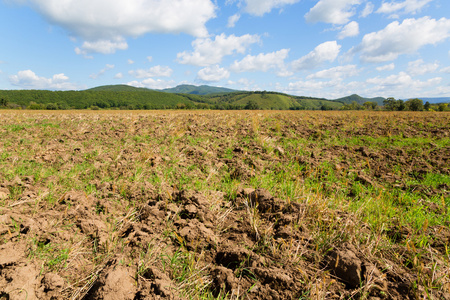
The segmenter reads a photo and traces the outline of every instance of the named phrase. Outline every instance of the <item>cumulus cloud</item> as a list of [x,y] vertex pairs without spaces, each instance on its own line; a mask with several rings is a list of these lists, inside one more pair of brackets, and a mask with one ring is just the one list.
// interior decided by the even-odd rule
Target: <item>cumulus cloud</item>
[[361,51],[361,59],[366,62],[385,62],[395,60],[400,54],[413,53],[423,46],[431,44],[434,45],[445,40],[450,37],[450,20],[445,18],[437,20],[429,17],[424,17],[419,19],[405,19],[401,24],[397,21],[391,23],[385,28],[377,32],[373,32],[365,35],[360,45],[354,48],[354,52]]
[[335,78],[330,80],[301,80],[294,82],[290,82],[286,88],[280,85],[278,86],[278,90],[283,91],[288,94],[301,95],[305,96],[306,95],[316,97],[324,97],[330,99],[334,99],[348,95],[354,93],[356,88],[361,89],[364,87],[364,83],[357,83],[353,82],[347,83],[339,78]]
[[120,72],[118,73],[114,76],[114,79],[122,79],[124,77],[123,73]]
[[228,18],[228,22],[227,27],[231,28],[235,27],[235,25],[240,18],[240,14],[237,14],[233,15]]
[[382,71],[390,71],[395,69],[395,64],[393,63],[385,65],[384,65],[376,68],[376,70],[381,72]]
[[307,76],[307,79],[313,79],[338,78],[342,79],[357,76],[360,72],[356,65],[347,65],[343,66],[340,66],[320,71],[313,74]]
[[351,17],[356,13],[354,6],[361,4],[361,0],[321,0],[304,16],[308,22],[321,22],[335,24],[344,24],[349,22]]
[[312,51],[308,54],[301,58],[292,62],[292,68],[297,71],[311,69],[313,69],[321,65],[325,62],[333,62],[337,57],[340,51],[341,47],[336,41],[329,41],[319,45]]
[[361,13],[361,17],[365,18],[366,17],[373,13],[374,8],[374,4],[371,2],[367,2],[365,7]]
[[402,2],[393,1],[387,2],[383,2],[381,6],[377,11],[377,13],[392,14],[393,14],[392,17],[396,17],[395,13],[414,14],[421,10],[422,8],[433,0],[405,0]]
[[299,0],[244,0],[240,2],[245,2],[245,6],[244,10],[248,13],[257,16],[262,16],[266,13],[268,13],[277,8],[281,8],[287,5],[292,4],[299,2],[301,1]]
[[192,44],[194,51],[189,53],[185,51],[177,54],[177,61],[183,64],[189,64],[199,66],[207,66],[220,63],[223,57],[237,53],[244,54],[249,46],[260,41],[260,37],[257,35],[251,35],[247,34],[242,36],[237,36],[233,35],[227,36],[224,34],[216,36],[214,40],[207,38],[200,38],[193,41]]
[[116,66],[112,64],[107,64],[104,68],[97,73],[93,74],[92,73],[89,77],[93,79],[97,79],[98,77],[102,75],[109,70],[113,69]]
[[439,67],[439,64],[435,62],[436,63],[433,63],[425,64],[423,60],[419,59],[420,60],[413,61],[408,63],[408,70],[407,68],[408,73],[412,76],[423,75],[429,73],[435,72]]
[[20,71],[15,75],[11,75],[9,78],[10,83],[21,88],[28,89],[39,89],[62,90],[73,90],[78,88],[75,84],[69,82],[69,77],[68,77],[62,73],[53,75],[51,78],[40,77],[30,70],[23,70],[25,71]]
[[272,69],[284,70],[285,68],[284,60],[286,59],[290,50],[288,49],[283,49],[278,51],[270,53],[264,54],[262,53],[255,56],[249,55],[245,57],[240,61],[236,61],[230,66],[230,70],[234,72],[252,72],[259,71],[266,72]]
[[141,81],[132,81],[127,83],[127,85],[138,87],[153,89],[162,89],[169,88],[175,86],[175,82],[171,80],[172,81],[169,81],[158,79],[149,78]]
[[170,67],[166,66],[162,66],[158,65],[151,68],[147,70],[141,69],[128,71],[130,75],[135,77],[136,78],[141,78],[162,77],[169,77],[172,75],[173,71]]
[[224,68],[219,67],[218,65],[214,65],[216,66],[211,66],[201,69],[198,73],[198,78],[203,81],[213,82],[217,82],[223,79],[229,78],[230,74],[230,72]]
[[[385,77],[380,77],[370,78],[365,81],[370,84],[375,86],[371,88],[373,93],[377,93],[380,95],[389,96],[396,95],[402,97],[407,97],[416,95],[422,91],[422,89],[435,86],[441,83],[442,79],[441,77],[437,77],[429,79],[425,81],[418,80],[414,80],[410,75],[405,72],[400,72],[399,74],[395,74]],[[407,95],[401,94],[406,92],[410,94]]]
[[129,59],[127,61],[128,65],[129,63],[130,65],[135,63],[133,60]]
[[81,47],[82,48],[76,47],[75,50],[76,54],[88,56],[88,54],[92,53],[111,54],[115,53],[118,50],[124,50],[128,49],[128,45],[126,41],[121,37],[119,37],[112,40],[98,40],[93,42],[85,41]]
[[[73,35],[80,37],[87,42],[79,51],[90,51],[104,53],[112,53],[116,50],[124,48],[126,37],[135,37],[150,33],[184,33],[198,37],[204,37],[209,34],[205,25],[207,21],[215,17],[216,5],[210,0],[117,0],[113,1],[105,0],[66,0],[62,1],[36,0],[11,0],[31,7],[43,15],[52,23],[63,27]],[[107,40],[113,43],[106,48],[98,43],[108,45]],[[118,40],[124,41],[116,46]]]
[[450,66],[448,67],[442,68],[440,71],[440,72],[445,73],[450,73]]
[[355,21],[351,21],[353,22],[348,23],[342,30],[338,36],[339,39],[343,39],[347,37],[353,37],[359,35],[359,24]]

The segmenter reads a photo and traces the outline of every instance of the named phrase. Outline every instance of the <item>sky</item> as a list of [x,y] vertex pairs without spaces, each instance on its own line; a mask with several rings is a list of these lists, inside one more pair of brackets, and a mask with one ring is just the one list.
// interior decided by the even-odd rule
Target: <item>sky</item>
[[450,0],[165,0],[0,0],[0,89],[81,90],[103,85],[123,84],[154,89],[162,89],[184,84],[220,86],[240,90],[276,91],[293,95],[319,97],[334,99],[354,94],[366,97],[389,97],[400,98],[425,97],[450,97]]

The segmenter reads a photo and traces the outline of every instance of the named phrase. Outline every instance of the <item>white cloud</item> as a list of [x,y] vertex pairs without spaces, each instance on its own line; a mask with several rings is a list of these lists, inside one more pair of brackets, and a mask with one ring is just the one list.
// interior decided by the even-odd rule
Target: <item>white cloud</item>
[[441,77],[436,77],[425,81],[415,80],[408,74],[405,72],[401,72],[398,74],[391,75],[384,78],[380,77],[371,78],[366,80],[367,83],[374,86],[370,89],[371,93],[386,96],[406,97],[415,96],[419,93],[422,93],[423,88],[433,87],[441,83],[442,79]]
[[238,90],[239,89],[244,90],[259,90],[255,88],[253,88],[255,83],[253,80],[249,80],[248,78],[242,78],[237,81],[230,81],[232,80],[227,81],[227,85],[230,86],[239,86]]
[[319,79],[331,78],[329,79],[338,78],[342,79],[357,76],[360,72],[356,65],[346,65],[344,66],[340,66],[320,71],[313,74],[307,76],[307,79]]
[[356,13],[354,6],[360,4],[362,0],[321,0],[304,16],[308,22],[321,22],[335,24],[344,24],[349,22],[351,17]]
[[131,86],[138,87],[143,87],[151,89],[162,89],[169,88],[175,86],[175,82],[173,81],[169,81],[158,79],[149,78],[142,81],[131,81],[126,84]]
[[259,71],[266,72],[271,69],[275,69],[284,70],[285,66],[284,61],[287,57],[290,50],[288,49],[283,49],[278,51],[265,54],[262,53],[255,56],[249,55],[245,57],[240,61],[236,61],[230,66],[230,70],[234,72],[252,72]]
[[151,56],[147,56],[147,60],[148,62],[152,62],[153,61],[153,57]]
[[133,60],[129,59],[127,61],[128,65],[129,63],[130,65],[135,63]]
[[[389,2],[383,2],[381,6],[377,11],[377,13],[391,14],[395,13],[415,14],[419,11],[426,5],[433,0],[405,0],[402,2],[393,1]],[[397,16],[394,14],[393,17]]]
[[317,80],[301,80],[294,82],[290,82],[287,87],[278,86],[278,90],[284,91],[285,93],[290,94],[307,96],[318,97],[322,98],[323,97],[330,99],[334,99],[345,96],[355,93],[355,88],[361,89],[364,87],[364,83],[360,83],[356,84],[354,82],[346,83],[342,80],[338,78],[333,79],[321,81]]
[[244,0],[240,2],[245,2],[246,6],[245,7],[245,11],[250,14],[258,16],[262,16],[266,13],[268,13],[272,11],[272,9],[278,8],[282,8],[283,6],[300,2],[300,0]]
[[374,4],[371,2],[367,2],[365,7],[363,11],[361,13],[361,17],[365,18],[366,17],[373,13],[374,8]]
[[228,28],[232,28],[236,26],[235,25],[240,18],[240,14],[236,14],[234,15],[233,15],[228,18],[228,22],[227,26]]
[[385,65],[384,65],[376,68],[376,70],[381,72],[382,71],[390,71],[395,69],[395,64],[393,63]]
[[105,67],[97,73],[93,74],[92,73],[89,77],[93,79],[97,79],[98,77],[102,75],[109,70],[113,69],[115,66],[116,65],[108,64]]
[[335,41],[329,41],[319,45],[312,51],[308,54],[301,58],[292,62],[293,69],[297,71],[309,69],[313,69],[319,66],[325,62],[333,62],[337,57],[340,51],[341,46]]
[[223,79],[229,78],[230,74],[230,72],[224,68],[221,68],[217,65],[213,66],[211,66],[201,69],[198,73],[198,78],[203,81],[213,82],[217,82]]
[[[207,21],[215,17],[216,5],[210,0],[117,0],[113,1],[107,0],[66,0],[62,1],[52,0],[10,0],[22,4],[26,4],[41,13],[52,23],[67,29],[73,35],[78,36],[95,46],[90,50],[97,50],[100,42],[123,40],[127,37],[135,37],[150,33],[184,33],[198,37],[204,37],[209,34],[205,25]],[[87,50],[88,45],[84,45],[79,51]],[[113,53],[112,48],[108,51],[104,51],[99,53]],[[124,49],[115,47],[114,49]]]
[[439,67],[439,63],[435,63],[425,64],[423,60],[419,59],[420,60],[413,61],[408,63],[408,70],[407,68],[408,73],[412,76],[422,75],[436,71]]
[[363,38],[362,43],[353,50],[355,52],[361,51],[361,59],[366,62],[383,62],[395,60],[400,54],[413,53],[423,46],[430,44],[434,45],[445,40],[450,37],[450,20],[445,18],[437,20],[426,17],[418,19],[405,19],[401,24],[397,21],[391,23],[385,28],[377,32],[366,34]]
[[440,72],[445,73],[450,73],[450,66],[448,67],[442,68],[440,71]]
[[251,35],[247,34],[242,36],[231,35],[227,37],[224,33],[216,36],[214,40],[207,38],[202,38],[194,40],[192,44],[194,52],[189,53],[185,51],[177,54],[178,61],[183,64],[189,64],[199,66],[206,66],[220,63],[223,57],[229,55],[236,53],[244,54],[249,46],[260,41],[260,37],[257,35]]
[[78,46],[75,50],[76,54],[83,55],[87,56],[87,54],[91,53],[112,54],[116,52],[116,50],[124,50],[128,49],[128,44],[124,39],[120,37],[121,38],[116,38],[112,40],[99,40],[92,42],[85,41],[80,49]]
[[347,37],[353,37],[359,35],[359,24],[355,21],[351,21],[353,22],[348,23],[342,30],[338,36],[339,39],[343,39]]
[[74,84],[69,82],[69,77],[68,77],[62,73],[53,75],[51,78],[40,77],[36,75],[33,71],[29,70],[23,70],[25,71],[20,71],[15,75],[10,76],[9,79],[12,84],[21,88],[28,89],[39,89],[62,90],[74,90],[78,87]]
[[114,79],[122,79],[124,77],[123,73],[120,72],[118,73],[114,76]]
[[128,71],[130,75],[135,77],[136,78],[141,78],[162,77],[169,77],[172,75],[173,71],[170,67],[166,66],[162,66],[158,65],[146,70],[141,69]]

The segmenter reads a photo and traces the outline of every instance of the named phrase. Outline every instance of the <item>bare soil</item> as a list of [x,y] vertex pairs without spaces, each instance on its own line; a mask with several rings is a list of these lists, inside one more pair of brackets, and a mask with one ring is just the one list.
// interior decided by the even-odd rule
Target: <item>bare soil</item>
[[[410,241],[417,233],[412,227],[394,219],[375,235],[373,225],[363,220],[361,214],[326,205],[333,194],[341,193],[351,201],[361,196],[358,191],[324,177],[320,191],[304,191],[303,198],[291,199],[275,186],[271,191],[251,184],[268,172],[281,173],[285,165],[298,164],[299,172],[287,180],[301,184],[314,172],[319,176],[326,176],[318,171],[324,163],[330,164],[337,178],[344,178],[378,190],[394,189],[420,196],[419,206],[429,214],[448,215],[449,185],[434,186],[417,183],[429,174],[450,175],[450,147],[435,144],[450,137],[449,114],[400,115],[366,114],[363,122],[349,122],[350,115],[289,114],[271,113],[235,116],[218,113],[172,113],[143,115],[107,114],[26,115],[19,124],[59,123],[58,128],[26,127],[19,132],[0,127],[2,164],[14,168],[26,162],[56,171],[49,177],[25,168],[13,176],[0,173],[0,299],[185,299],[203,296],[246,299],[450,299],[450,286],[448,274],[450,233],[449,223],[423,228],[428,241],[424,249]],[[332,139],[345,140],[355,136],[367,141],[366,145],[331,143]],[[67,179],[58,174],[68,174],[78,165],[94,168]],[[224,176],[236,184],[232,190],[217,189]],[[183,175],[207,183],[197,189],[188,182],[183,185]],[[419,145],[407,143],[409,138],[420,138],[438,141]],[[6,124],[17,125],[17,116],[3,115]],[[289,142],[296,139],[304,139],[301,150]],[[376,145],[373,139],[384,138],[386,145]],[[423,282],[435,282],[435,289]],[[173,173],[166,173],[167,168],[175,168]],[[431,122],[441,126],[423,126]],[[430,200],[442,198],[442,204]],[[397,123],[390,123],[395,116]]]

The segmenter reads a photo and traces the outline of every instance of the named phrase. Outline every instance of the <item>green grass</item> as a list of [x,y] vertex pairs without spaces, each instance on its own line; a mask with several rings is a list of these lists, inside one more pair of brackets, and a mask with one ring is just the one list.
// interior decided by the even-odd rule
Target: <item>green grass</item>
[[[172,190],[195,190],[203,193],[217,191],[225,193],[225,201],[233,201],[241,188],[264,188],[284,204],[299,203],[305,209],[301,218],[293,225],[296,230],[307,230],[316,268],[331,249],[349,243],[360,248],[380,263],[388,259],[406,268],[415,278],[417,287],[433,294],[433,289],[444,290],[442,282],[425,274],[420,263],[435,270],[448,267],[449,249],[444,253],[433,252],[436,231],[450,225],[450,198],[443,192],[450,184],[450,175],[434,156],[449,149],[450,139],[443,134],[430,135],[429,128],[448,128],[449,118],[444,115],[393,115],[385,113],[363,114],[355,117],[346,113],[319,113],[285,114],[264,112],[202,113],[177,112],[168,114],[83,115],[83,122],[72,121],[70,115],[45,114],[32,116],[10,115],[1,127],[0,184],[31,176],[37,197],[28,203],[35,215],[47,210],[59,211],[66,219],[67,211],[82,207],[82,203],[59,203],[67,192],[78,191],[96,197],[99,202],[89,209],[99,218],[109,214],[108,207],[120,206],[123,211],[106,219],[109,233],[101,247],[96,239],[82,242],[80,236],[74,236],[71,242],[35,236],[29,239],[29,259],[43,262],[44,271],[62,272],[77,254],[86,252],[93,272],[100,269],[110,258],[123,252],[128,254],[120,258],[124,265],[136,267],[136,278],[145,277],[150,267],[160,267],[172,279],[185,298],[214,299],[201,252],[189,251],[178,236],[174,221],[180,216],[174,215],[163,221],[166,227],[161,239],[140,245],[142,251],[129,253],[126,237],[116,236],[126,223],[138,223],[138,215],[143,205],[153,200],[156,194],[169,204]],[[241,220],[249,222],[260,237],[251,250],[265,257],[280,257],[274,264],[305,263],[309,258],[298,255],[294,241],[276,241],[270,232],[271,227],[255,207],[249,206]],[[9,197],[1,201],[3,208],[19,203],[25,191],[31,189],[25,184],[8,184]],[[64,219],[54,227],[60,230],[78,230],[74,223]],[[252,281],[252,269],[244,265],[235,273]],[[22,237],[20,221],[16,219],[9,229]],[[115,185],[114,190],[103,191],[100,187],[104,183]],[[309,286],[303,297],[315,294],[314,286]],[[223,290],[217,297],[227,299],[232,296]],[[415,162],[429,165],[427,169],[417,168]],[[267,102],[273,97],[286,97],[282,95],[268,95]],[[360,147],[372,154],[368,156],[360,151]],[[305,282],[318,282],[309,276]],[[416,134],[407,135],[411,127]],[[379,167],[384,168],[380,175],[376,172]],[[179,248],[169,248],[175,242]],[[433,262],[430,257],[444,263]],[[440,117],[434,123],[429,120]],[[381,128],[373,129],[375,123]]]

